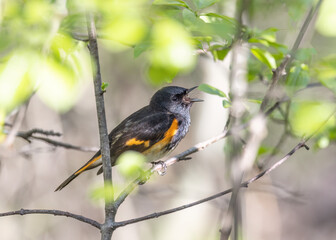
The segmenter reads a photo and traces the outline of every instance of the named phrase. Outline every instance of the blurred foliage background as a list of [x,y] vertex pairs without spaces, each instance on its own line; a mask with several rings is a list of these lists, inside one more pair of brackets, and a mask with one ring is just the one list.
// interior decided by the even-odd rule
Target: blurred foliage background
[[[238,1],[244,3],[243,26],[235,17],[236,1],[230,0],[118,0],[114,1],[94,0],[0,0],[0,139],[1,143],[0,162],[1,212],[23,208],[60,209],[85,215],[103,221],[103,204],[96,193],[102,183],[102,177],[96,177],[94,172],[85,174],[61,192],[53,193],[54,188],[75,169],[90,158],[92,154],[55,147],[39,141],[28,142],[18,138],[10,143],[7,137],[18,121],[20,131],[39,128],[61,132],[62,136],[54,139],[80,146],[98,146],[98,136],[90,57],[87,45],[86,11],[95,12],[98,31],[103,82],[108,84],[105,96],[109,131],[132,112],[147,104],[151,95],[159,88],[168,84],[190,87],[201,84],[199,95],[206,102],[193,107],[191,132],[173,153],[177,153],[222,131],[231,105],[230,74],[231,49],[239,37],[245,44],[248,53],[241,56],[247,63],[242,72],[248,84],[242,121],[247,122],[257,113],[272,76],[272,72],[291,49],[311,5],[317,2],[312,0],[260,0]],[[242,192],[244,196],[243,219],[243,239],[335,239],[336,195],[329,184],[335,181],[335,146],[336,132],[334,115],[309,144],[313,148],[308,152],[300,151],[278,170]],[[293,62],[287,70],[287,76],[278,89],[276,98],[289,98],[268,120],[268,135],[260,147],[256,165],[271,162],[282,157],[303,137],[315,132],[335,110],[336,76],[336,16],[336,3],[332,0],[324,0],[317,17],[313,19]],[[231,187],[222,143],[218,143],[193,156],[193,161],[177,164],[170,168],[166,176],[154,178],[129,197],[118,213],[117,219],[124,220],[187,203]],[[228,196],[191,209],[116,230],[115,239],[217,239],[223,213],[227,210]],[[0,239],[87,239],[100,238],[97,230],[70,219],[36,215],[32,216],[0,218]],[[113,177],[121,188],[127,182],[115,168]],[[19,122],[19,116],[23,111],[25,116]],[[284,144],[276,145],[282,137]],[[239,28],[240,36],[235,36]]]

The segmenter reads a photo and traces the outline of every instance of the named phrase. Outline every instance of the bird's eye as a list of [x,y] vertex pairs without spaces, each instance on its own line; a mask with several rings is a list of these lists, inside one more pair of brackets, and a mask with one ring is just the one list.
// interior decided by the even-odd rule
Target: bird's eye
[[175,95],[174,96],[173,95],[171,99],[173,100],[171,101],[177,101],[178,99],[179,98]]

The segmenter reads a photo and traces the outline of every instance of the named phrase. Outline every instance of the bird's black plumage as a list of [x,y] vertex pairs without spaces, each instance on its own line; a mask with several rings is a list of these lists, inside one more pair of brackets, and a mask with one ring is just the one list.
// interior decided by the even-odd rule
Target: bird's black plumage
[[[124,120],[110,132],[109,137],[112,167],[116,163],[116,159],[124,152],[128,150],[133,150],[142,153],[147,157],[149,161],[153,161],[162,157],[170,151],[174,149],[177,145],[184,137],[188,131],[191,122],[190,117],[190,108],[193,103],[202,100],[190,98],[187,94],[195,88],[188,89],[174,86],[169,86],[161,89],[154,94],[149,104],[129,116]],[[102,165],[101,158],[101,153],[99,150],[87,163],[80,168],[60,185],[55,191],[61,190],[82,172]],[[98,172],[102,173],[102,167]]]

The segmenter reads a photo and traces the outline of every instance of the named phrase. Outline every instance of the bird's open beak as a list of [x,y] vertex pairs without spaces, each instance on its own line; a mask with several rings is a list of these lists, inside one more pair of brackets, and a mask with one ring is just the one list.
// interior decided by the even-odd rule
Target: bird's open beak
[[[196,98],[189,98],[189,100],[188,98],[189,102],[193,103],[194,102],[203,102],[204,100]],[[198,86],[194,86],[196,87],[193,87],[187,90],[186,92],[187,94],[194,90],[194,89],[198,88]]]

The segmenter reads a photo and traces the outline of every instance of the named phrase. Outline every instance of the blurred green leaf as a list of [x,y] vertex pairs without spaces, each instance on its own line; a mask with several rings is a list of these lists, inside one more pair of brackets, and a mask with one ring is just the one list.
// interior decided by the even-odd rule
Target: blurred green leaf
[[138,152],[134,151],[127,151],[123,153],[118,157],[117,162],[118,169],[122,175],[128,178],[135,178],[139,176],[144,167],[144,163],[146,162],[146,157],[142,154]]
[[104,93],[105,92],[109,84],[110,83],[102,82],[101,89]]
[[319,33],[325,36],[330,37],[335,37],[336,35],[336,27],[335,29],[336,18],[335,14],[336,10],[336,1],[334,0],[325,0],[320,8],[316,23],[316,28]]
[[271,53],[267,51],[256,47],[252,47],[251,49],[251,53],[260,61],[266,65],[272,70],[272,69],[276,69],[276,62],[274,58]]
[[290,95],[294,94],[295,92],[296,91],[305,87],[306,87],[310,80],[310,74],[309,76],[308,66],[302,63],[302,64],[295,66],[294,66],[290,69],[288,77],[286,81],[286,85],[285,85],[287,90]]
[[335,109],[335,104],[324,102],[318,102],[306,101],[302,102],[293,103],[290,111],[289,118],[290,123],[294,133],[295,134],[300,137],[304,136],[308,137],[309,136],[317,131],[321,132],[330,126],[335,126],[335,116],[331,118],[326,122],[331,115]]
[[165,83],[171,83],[174,77],[177,75],[178,71],[178,70],[170,68],[166,68],[154,65],[150,65],[147,71],[147,76],[150,83],[155,86],[159,86]]
[[[101,32],[107,39],[112,40],[127,46],[132,46],[138,43],[145,37],[147,30],[147,26],[141,17],[125,15],[123,16],[112,18],[105,22]],[[107,44],[109,43],[105,42]]]
[[103,199],[107,202],[115,201],[114,200],[112,197],[116,191],[115,187],[110,183],[106,183],[104,186],[93,189],[90,195],[91,195],[91,198],[95,200],[99,200]]
[[187,70],[191,69],[194,65],[196,59],[194,54],[193,43],[190,34],[184,28],[181,24],[177,22],[170,19],[163,19],[165,20],[158,21],[154,24],[152,34],[153,49],[150,53],[150,57],[152,64],[158,67],[175,70]]
[[267,145],[261,145],[258,150],[258,154],[257,155],[259,156],[270,153],[272,152],[274,148],[266,146]]
[[220,1],[218,0],[193,0],[193,2],[195,5],[197,9],[197,10],[201,10],[202,9],[210,6]]
[[225,98],[222,102],[223,107],[226,108],[230,108],[231,106],[231,102],[229,100],[225,100]]
[[258,99],[248,99],[247,98],[248,102],[259,104],[263,103],[262,102],[262,100]]
[[331,55],[327,57],[318,62],[314,67],[315,74],[319,81],[325,86],[334,92],[335,96],[336,94],[336,55]]
[[175,6],[189,8],[189,7],[186,2],[185,2],[181,0],[154,0],[153,5],[166,5]]
[[30,69],[36,60],[37,60],[38,56],[32,52],[18,52],[14,54],[5,62],[0,65],[0,112],[8,113],[16,107],[24,102],[33,92],[35,87],[34,80],[32,77]]
[[298,49],[295,55],[295,59],[301,62],[310,62],[312,60],[313,56],[317,54],[316,49],[312,48],[301,48],[299,49]]
[[134,56],[135,58],[139,57],[142,53],[148,50],[151,46],[150,42],[146,41],[148,42],[142,42],[138,44],[135,45],[134,50]]
[[222,97],[227,98],[227,95],[222,91],[214,87],[207,84],[202,84],[197,88],[200,90],[209,94],[216,95]]
[[183,19],[184,23],[188,26],[191,26],[192,28],[196,26],[200,23],[202,23],[202,20],[199,19],[195,14],[195,13],[188,9],[183,9],[182,14]]

